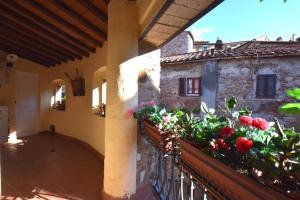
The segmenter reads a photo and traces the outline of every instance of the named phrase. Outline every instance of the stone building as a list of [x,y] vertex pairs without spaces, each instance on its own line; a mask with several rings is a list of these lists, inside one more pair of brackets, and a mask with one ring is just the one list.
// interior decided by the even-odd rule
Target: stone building
[[240,106],[247,106],[254,111],[257,115],[270,120],[277,116],[285,125],[292,126],[300,125],[299,117],[281,115],[277,111],[280,105],[291,100],[286,96],[285,91],[288,89],[300,86],[300,42],[289,42],[253,41],[249,41],[234,49],[230,49],[218,51],[216,50],[192,52],[178,55],[163,57],[161,59],[161,81],[160,86],[161,90],[160,101],[173,107],[184,107],[193,110],[199,110],[201,102],[205,102],[210,108],[217,108],[223,103],[225,98],[229,98],[233,96],[237,97]]

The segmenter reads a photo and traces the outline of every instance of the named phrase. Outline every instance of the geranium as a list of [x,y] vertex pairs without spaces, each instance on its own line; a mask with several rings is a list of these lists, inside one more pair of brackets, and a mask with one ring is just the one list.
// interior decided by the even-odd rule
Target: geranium
[[217,151],[218,149],[217,145],[218,147],[217,143],[213,142],[215,141],[211,141],[209,142],[210,148],[212,151]]
[[269,126],[268,122],[264,119],[260,118],[254,118],[253,121],[253,123],[252,123],[255,128],[256,126],[256,128],[264,131],[268,130]]
[[249,139],[245,137],[239,137],[236,142],[236,147],[239,152],[243,153],[247,153],[253,146],[253,142]]
[[252,126],[253,124],[253,118],[249,116],[241,116],[239,119],[240,123],[243,125],[248,126]]
[[155,106],[155,104],[154,100],[150,100],[148,103],[148,106],[152,106],[151,107]]
[[221,149],[225,150],[229,150],[229,147],[224,140],[225,139],[220,139],[220,137],[217,141],[218,145],[220,148]]
[[170,117],[168,116],[163,116],[163,122],[165,123],[169,123],[170,121]]
[[141,102],[139,107],[142,109],[145,107],[146,103],[145,102]]
[[234,131],[234,129],[230,127],[223,127],[220,132],[222,138],[227,137],[225,136],[229,137],[233,135]]
[[127,116],[128,118],[132,118],[134,114],[134,110],[133,109],[129,109],[127,112]]

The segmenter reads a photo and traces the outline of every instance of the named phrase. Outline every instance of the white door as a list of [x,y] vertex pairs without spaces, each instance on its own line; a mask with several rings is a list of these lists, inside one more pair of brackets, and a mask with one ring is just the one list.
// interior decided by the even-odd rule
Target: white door
[[16,75],[16,126],[17,138],[35,134],[37,133],[38,110],[38,75],[34,74],[21,72],[17,72]]

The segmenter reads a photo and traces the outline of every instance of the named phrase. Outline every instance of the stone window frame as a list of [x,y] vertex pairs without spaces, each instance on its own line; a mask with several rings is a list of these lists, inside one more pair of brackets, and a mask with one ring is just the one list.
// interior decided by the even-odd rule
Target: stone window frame
[[[273,99],[276,97],[276,93],[277,75],[275,74],[258,74],[256,78],[256,98],[260,98]],[[263,86],[263,94],[260,94],[259,80],[262,80],[264,85]],[[273,81],[273,85],[271,90],[272,95],[268,94],[270,93],[269,89],[270,90],[269,84],[271,79]]]
[[[179,78],[179,96],[186,97],[200,97],[202,94],[202,90],[201,85],[202,78],[200,77],[188,77],[184,78]],[[193,92],[188,92],[190,91],[189,86],[189,80],[193,81],[192,82],[192,90],[196,89],[195,88],[195,81],[198,80],[198,86],[197,91],[199,92],[191,91]]]

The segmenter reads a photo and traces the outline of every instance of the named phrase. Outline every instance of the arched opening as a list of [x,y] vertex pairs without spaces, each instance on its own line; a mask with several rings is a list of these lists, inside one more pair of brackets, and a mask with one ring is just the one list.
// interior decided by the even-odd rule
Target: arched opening
[[107,68],[106,66],[102,66],[104,67],[100,67],[97,71],[94,72],[93,76],[92,103],[92,110],[94,114],[104,117],[105,116],[106,96],[106,90],[107,86],[106,77],[106,72]]

